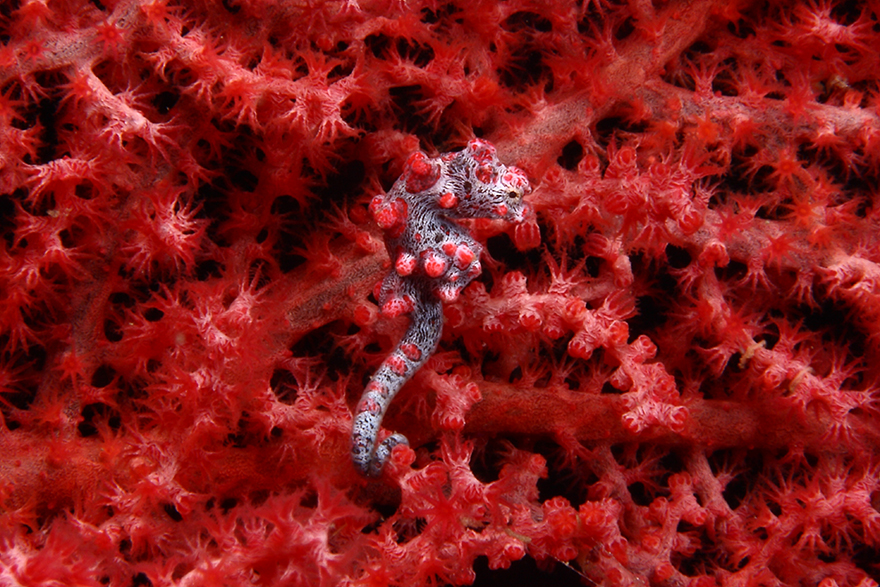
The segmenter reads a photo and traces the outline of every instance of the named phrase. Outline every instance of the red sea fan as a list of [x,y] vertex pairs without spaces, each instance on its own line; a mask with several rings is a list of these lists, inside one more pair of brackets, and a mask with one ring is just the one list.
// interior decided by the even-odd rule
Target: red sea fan
[[[0,585],[461,585],[876,586],[880,580],[880,242],[880,3],[863,1],[393,1],[11,0],[0,9]],[[368,203],[389,191],[414,150],[432,157],[464,148],[474,137],[493,142],[502,163],[522,167],[533,187],[522,223],[467,218],[462,227],[483,246],[482,274],[444,307],[445,325],[437,352],[401,391],[387,413],[380,436],[399,430],[411,444],[395,448],[380,477],[364,479],[352,464],[349,442],[357,399],[406,328],[406,318],[382,315],[372,291],[391,265]]]

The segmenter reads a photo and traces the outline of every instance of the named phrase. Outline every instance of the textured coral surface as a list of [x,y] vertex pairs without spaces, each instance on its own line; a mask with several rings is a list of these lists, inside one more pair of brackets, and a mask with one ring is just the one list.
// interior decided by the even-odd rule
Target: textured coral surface
[[[440,585],[877,586],[880,568],[880,2],[688,0],[341,0],[4,0],[0,13],[0,585],[229,586]],[[445,327],[438,351],[403,389],[382,424],[407,436],[377,480],[359,476],[350,459],[351,414],[371,375],[401,337],[408,320],[382,316],[371,293],[391,264],[367,204],[392,186],[409,154],[419,148],[432,156],[461,148],[476,135],[496,144],[500,161],[526,170],[534,190],[527,198],[534,213],[517,225],[498,220],[463,220],[484,249],[481,276],[445,307]]]

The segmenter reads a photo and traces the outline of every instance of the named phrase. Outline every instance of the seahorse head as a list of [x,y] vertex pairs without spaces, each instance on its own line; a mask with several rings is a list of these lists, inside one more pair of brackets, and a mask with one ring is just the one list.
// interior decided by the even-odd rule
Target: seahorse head
[[[487,142],[480,139],[472,139],[464,150],[453,154],[447,163],[450,168],[443,186],[444,193],[455,194],[457,200],[453,209],[449,215],[460,218],[480,218],[501,219],[512,222],[521,222],[526,208],[523,199],[531,190],[526,174],[517,167],[504,165],[497,158],[495,148]],[[441,207],[443,202],[441,193]]]

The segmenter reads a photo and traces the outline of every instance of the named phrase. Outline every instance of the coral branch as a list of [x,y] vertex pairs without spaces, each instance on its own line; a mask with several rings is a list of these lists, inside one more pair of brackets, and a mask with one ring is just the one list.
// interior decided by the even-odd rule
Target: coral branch
[[[717,400],[694,400],[686,403],[689,415],[686,426],[679,432],[660,427],[634,434],[621,423],[621,417],[627,410],[622,397],[585,394],[558,388],[528,389],[483,382],[479,385],[481,400],[470,409],[465,432],[476,434],[496,434],[501,432],[535,436],[543,436],[564,433],[582,442],[605,442],[614,444],[637,439],[669,446],[695,446],[712,450],[739,447],[785,449],[797,438],[797,444],[807,450],[821,450],[827,447],[828,431],[832,424],[832,416],[826,412],[812,412],[804,416],[788,414],[789,406],[781,401],[755,402],[747,405],[737,402]],[[875,452],[880,446],[880,438],[872,417],[856,417],[852,421],[853,432],[849,442]]]

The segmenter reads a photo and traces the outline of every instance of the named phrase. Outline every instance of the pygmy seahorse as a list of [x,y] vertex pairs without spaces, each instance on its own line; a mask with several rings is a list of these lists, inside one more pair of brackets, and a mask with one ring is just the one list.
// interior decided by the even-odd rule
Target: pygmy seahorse
[[455,301],[465,286],[481,273],[480,257],[483,248],[456,219],[485,218],[522,222],[527,206],[522,199],[530,190],[528,179],[522,170],[500,164],[492,144],[475,138],[462,150],[431,158],[419,150],[408,158],[402,174],[388,194],[375,196],[370,203],[370,212],[384,232],[385,242],[393,267],[382,283],[377,296],[383,317],[410,314],[410,323],[402,339],[383,362],[366,387],[358,405],[353,424],[351,448],[353,462],[362,475],[378,477],[394,446],[408,443],[403,435],[396,433],[377,443],[381,422],[390,403],[399,390],[436,350],[443,330],[443,302]]

